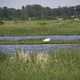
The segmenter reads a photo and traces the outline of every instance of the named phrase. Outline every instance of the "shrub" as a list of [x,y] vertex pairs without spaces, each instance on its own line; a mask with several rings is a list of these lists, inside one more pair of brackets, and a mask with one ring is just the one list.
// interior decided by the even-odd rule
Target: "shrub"
[[46,22],[41,22],[38,24],[42,25],[46,25],[48,23]]
[[5,23],[2,21],[0,21],[0,25],[3,25]]

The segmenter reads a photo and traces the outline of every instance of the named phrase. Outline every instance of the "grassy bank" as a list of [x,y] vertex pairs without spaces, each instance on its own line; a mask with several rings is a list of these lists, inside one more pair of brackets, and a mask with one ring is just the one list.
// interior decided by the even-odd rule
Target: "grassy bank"
[[[27,61],[25,62],[23,57],[23,60],[17,60],[17,59],[13,57],[13,58],[8,57],[7,59],[4,59],[4,61],[0,61],[0,80],[80,80],[80,50],[78,49],[60,49],[58,50],[57,50],[51,53],[51,54],[49,53],[47,57],[44,57],[43,60],[39,60],[40,58],[40,56],[38,56],[38,58],[34,58],[34,60],[32,55],[31,58],[30,56],[31,61]],[[45,58],[47,58],[47,61],[45,62],[44,63]],[[39,61],[38,63],[36,62]],[[46,56],[46,54],[44,55]],[[34,56],[35,57],[35,54]],[[42,59],[42,56],[41,57]]]
[[36,20],[38,21],[16,21],[18,22],[10,21],[5,21],[3,25],[0,25],[0,35],[71,35],[69,34],[73,35],[76,34],[74,35],[79,35],[80,33],[80,21],[67,20],[61,21],[48,20],[42,21],[38,20],[40,21]]
[[14,45],[18,44],[16,45],[21,44],[32,44],[30,45],[37,44],[80,44],[80,40],[52,40],[48,42],[43,42],[43,40],[41,39],[35,40],[37,39],[30,39],[26,40],[15,40],[17,41],[13,40],[0,40],[0,45],[4,44],[7,45],[7,44],[9,45],[13,45],[16,44]]

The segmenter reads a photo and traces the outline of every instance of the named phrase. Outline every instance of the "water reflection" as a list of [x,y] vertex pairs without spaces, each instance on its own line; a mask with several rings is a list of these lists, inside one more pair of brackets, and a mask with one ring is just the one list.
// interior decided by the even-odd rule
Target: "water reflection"
[[0,51],[2,51],[6,53],[12,53],[10,54],[15,53],[16,53],[17,48],[18,49],[21,49],[25,51],[26,52],[31,52],[29,53],[34,52],[42,52],[42,51],[46,53],[46,52],[50,52],[55,50],[63,48],[62,49],[72,48],[70,49],[76,49],[74,48],[78,49],[79,48],[80,50],[80,45],[73,44],[75,45],[69,44],[44,44],[42,45],[0,45]]

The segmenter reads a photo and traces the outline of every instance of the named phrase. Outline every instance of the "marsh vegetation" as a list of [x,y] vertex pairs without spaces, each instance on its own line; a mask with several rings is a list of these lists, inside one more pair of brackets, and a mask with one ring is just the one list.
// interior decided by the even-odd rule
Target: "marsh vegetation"
[[[78,49],[59,49],[54,52],[48,54],[42,53],[36,54],[38,55],[34,54],[30,54],[25,57],[24,56],[20,56],[20,59],[17,59],[16,56],[12,57],[13,56],[7,56],[9,57],[3,60],[5,61],[1,61],[1,58],[0,60],[0,80],[46,80],[44,79],[48,80],[52,79],[52,80],[56,79],[54,80],[72,80],[70,79],[75,80],[80,80],[80,75],[79,77],[80,71],[80,50]],[[26,62],[25,60],[26,58]]]
[[16,23],[13,22],[15,21],[4,21],[4,25],[0,25],[0,35],[21,35],[19,36],[24,35],[79,35],[80,33],[80,22],[78,21],[79,22],[71,20],[58,21],[57,23],[57,20],[38,20],[34,21],[30,21],[32,22],[26,21],[23,22],[19,21]]

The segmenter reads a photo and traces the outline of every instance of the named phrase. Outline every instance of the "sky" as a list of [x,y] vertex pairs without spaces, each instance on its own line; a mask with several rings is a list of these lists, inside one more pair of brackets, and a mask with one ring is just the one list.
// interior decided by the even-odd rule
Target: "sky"
[[14,8],[19,9],[24,5],[24,6],[28,5],[39,4],[43,6],[48,7],[54,8],[66,6],[71,6],[80,5],[80,0],[0,0],[0,7],[2,7],[6,6],[10,8]]

